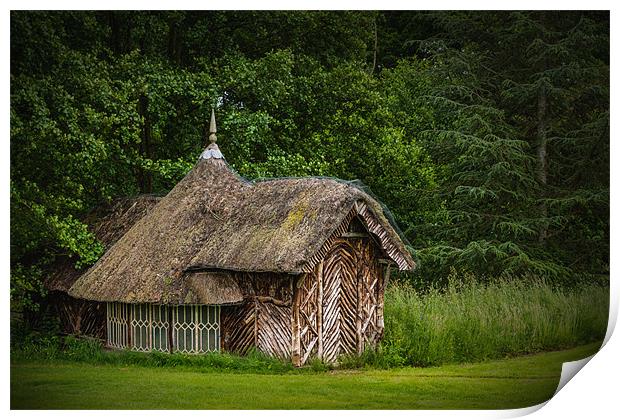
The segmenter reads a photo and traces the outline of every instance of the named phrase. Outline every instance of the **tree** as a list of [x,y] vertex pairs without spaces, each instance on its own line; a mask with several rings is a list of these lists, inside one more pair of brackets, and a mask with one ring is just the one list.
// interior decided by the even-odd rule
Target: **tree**
[[[451,265],[497,274],[517,267],[556,278],[606,273],[608,268],[608,194],[609,143],[608,124],[608,13],[520,12],[503,13],[491,12],[444,12],[425,15],[439,31],[424,42],[413,42],[422,56],[432,57],[432,71],[438,76],[429,90],[420,93],[426,100],[409,102],[437,109],[430,147],[438,140],[442,146],[434,155],[438,164],[446,157],[448,175],[439,193],[441,197],[459,193],[486,200],[490,207],[474,201],[468,207],[465,197],[443,202],[448,216],[436,228],[444,234],[441,249],[430,247],[424,250],[445,268]],[[485,226],[510,230],[510,238],[498,239]],[[493,256],[520,262],[515,266],[502,261],[496,269],[488,257],[491,250]],[[509,156],[493,152],[503,144],[510,144],[513,151]],[[453,137],[452,146],[462,144],[466,149],[444,147],[447,134]],[[498,225],[484,218],[494,215],[505,219]],[[514,197],[510,200],[500,199],[499,191]],[[456,115],[456,127],[445,119]],[[461,225],[453,226],[457,209]],[[502,249],[491,246],[497,239],[502,244]],[[428,232],[427,238],[441,237]],[[465,218],[461,210],[465,210],[470,216]],[[457,254],[462,260],[454,262]],[[480,226],[473,219],[483,222]]]
[[36,306],[37,297],[44,292],[39,281],[57,255],[73,254],[81,267],[94,263],[103,250],[80,219],[90,208],[118,197],[146,193],[165,194],[192,166],[205,144],[205,128],[212,108],[216,105],[222,150],[231,166],[246,178],[317,175],[360,180],[387,206],[421,260],[417,278],[426,283],[442,277],[453,267],[484,275],[533,272],[564,280],[609,273],[609,13],[599,12],[385,12],[101,11],[89,12],[17,11],[11,13],[11,287],[15,304]]

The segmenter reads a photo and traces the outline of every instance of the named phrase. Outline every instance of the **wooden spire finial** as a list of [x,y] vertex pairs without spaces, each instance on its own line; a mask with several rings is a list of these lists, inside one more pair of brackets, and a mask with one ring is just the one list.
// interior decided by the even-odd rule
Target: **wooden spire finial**
[[217,138],[216,134],[217,130],[216,127],[216,123],[214,110],[212,107],[212,112],[211,117],[209,131],[209,140],[212,144],[217,142]]
[[208,139],[210,143],[206,147],[200,156],[200,159],[209,159],[213,158],[219,161],[223,159],[223,156],[218,147],[217,143],[217,138],[216,134],[217,130],[216,127],[216,123],[214,109],[212,111],[209,129],[209,134]]

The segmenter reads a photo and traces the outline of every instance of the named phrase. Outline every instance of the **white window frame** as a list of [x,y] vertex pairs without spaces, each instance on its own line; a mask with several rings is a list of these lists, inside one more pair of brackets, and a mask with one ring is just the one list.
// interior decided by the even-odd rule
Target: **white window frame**
[[[108,347],[119,349],[131,348],[132,350],[144,352],[155,351],[170,352],[168,336],[172,334],[172,351],[190,354],[196,354],[220,351],[220,319],[221,307],[217,305],[186,305],[170,306],[150,304],[128,304],[116,302],[107,303],[107,336],[106,343]],[[186,340],[189,336],[191,345],[187,347]],[[179,312],[184,313],[180,321]],[[169,316],[169,309],[172,314],[172,321]]]
[[[132,350],[147,352],[152,351],[168,352],[168,329],[169,325],[168,320],[168,306],[148,304],[133,304],[131,307],[131,338]],[[154,333],[159,330],[159,340],[154,339],[158,336]],[[138,315],[143,312],[144,317]]]
[[[173,306],[172,319],[173,330],[172,335],[173,347],[176,351],[187,354],[198,353],[216,352],[220,351],[220,317],[221,307],[218,305],[181,305],[177,306]],[[191,345],[189,350],[187,344],[187,337],[190,337]],[[206,306],[207,310],[207,315],[205,320],[203,310]],[[183,312],[182,320],[179,320],[179,312]],[[206,330],[206,343],[203,334]],[[214,336],[212,343],[211,336],[212,332]],[[182,349],[180,349],[181,345],[181,341],[183,342]],[[186,316],[190,313],[190,319]],[[181,336],[184,340],[180,340]]]
[[107,303],[107,345],[113,348],[122,349],[128,347],[128,326],[127,322],[128,312],[128,308],[126,304],[115,302],[111,303]]

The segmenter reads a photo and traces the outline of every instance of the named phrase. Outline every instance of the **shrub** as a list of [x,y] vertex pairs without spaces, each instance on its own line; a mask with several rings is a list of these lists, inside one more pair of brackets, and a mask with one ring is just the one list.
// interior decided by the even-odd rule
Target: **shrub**
[[438,365],[447,363],[470,362],[512,355],[565,348],[602,339],[606,333],[609,302],[609,288],[591,284],[583,284],[570,288],[563,288],[551,285],[538,278],[503,278],[486,283],[480,283],[472,276],[465,275],[460,277],[453,273],[450,277],[446,288],[442,290],[432,288],[423,293],[404,283],[394,283],[387,288],[385,299],[385,337],[374,357],[364,356],[375,365],[398,366],[404,364],[418,366]]
[[[458,276],[452,273],[445,289],[430,288],[423,293],[405,282],[393,282],[385,292],[385,336],[376,350],[367,350],[361,355],[344,355],[338,361],[338,368],[349,369],[364,367],[386,368],[406,366],[425,366],[477,361],[539,351],[562,349],[603,339],[606,332],[609,302],[609,288],[598,285],[585,283],[571,288],[563,288],[549,284],[537,278],[505,278],[483,283],[468,275]],[[245,357],[228,353],[213,353],[202,355],[194,355],[105,350],[99,340],[68,336],[64,338],[48,333],[22,331],[12,336],[12,358],[44,360],[63,360],[94,363],[159,367],[191,368],[195,370],[217,370],[260,373],[323,372],[333,367],[313,358],[304,369],[296,370],[290,362],[270,357],[253,348]]]
[[[204,371],[217,370],[259,373],[283,373],[295,370],[291,363],[268,356],[254,349],[250,350],[247,355],[241,356],[229,353],[211,353],[200,355],[189,355],[178,353],[171,354],[159,352],[144,353],[125,350],[121,351],[106,350],[100,340],[84,337],[79,338],[72,336],[60,337],[53,335],[31,334],[20,343],[15,345],[12,349],[11,355],[13,359],[68,361],[118,365],[130,365],[150,367],[161,367],[190,368]],[[310,370],[320,370],[319,365],[314,364]]]

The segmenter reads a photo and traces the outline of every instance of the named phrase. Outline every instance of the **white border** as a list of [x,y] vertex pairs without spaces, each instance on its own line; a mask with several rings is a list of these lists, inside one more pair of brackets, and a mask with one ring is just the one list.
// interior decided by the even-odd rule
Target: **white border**
[[211,0],[207,1],[189,0],[166,1],[132,0],[119,0],[97,1],[57,0],[53,2],[41,0],[8,0],[4,2],[9,10],[29,10],[33,9],[60,10],[68,9],[81,10],[201,10],[209,9],[214,10],[378,10],[494,10],[608,10],[613,9],[614,2],[609,0],[591,0],[587,2],[570,1],[526,0],[517,1],[511,0],[499,1],[489,0],[470,0],[466,2],[455,0],[414,1],[392,0],[384,0],[380,2],[368,0],[272,0],[259,2],[248,0]]
[[[611,10],[612,80],[616,80],[617,67],[615,45],[617,23],[615,1],[591,0],[587,2],[526,0],[497,2],[485,0],[456,1],[408,2],[385,0],[380,2],[364,0],[332,1],[322,0],[257,2],[228,0],[204,1],[177,0],[173,2],[110,0],[103,2],[91,2],[59,0],[53,2],[45,1],[18,1],[10,0],[3,3],[7,8],[0,18],[0,27],[2,31],[3,74],[2,131],[6,135],[1,156],[4,161],[1,170],[3,179],[0,185],[4,212],[1,221],[4,234],[2,238],[2,272],[5,286],[1,290],[5,304],[2,341],[1,346],[4,353],[4,365],[3,402],[6,411],[10,407],[8,279],[9,275],[9,171],[10,165],[9,142],[9,97],[10,87],[9,50],[9,10],[40,9],[135,9],[175,9],[179,10],[212,9],[323,9],[327,10],[342,9],[421,9],[426,10],[489,9],[500,10],[521,9],[542,10],[546,9],[569,10]],[[618,357],[620,346],[618,339],[611,335],[617,318],[619,297],[616,264],[611,265],[612,278],[610,318],[606,345],[559,393],[546,404],[535,407],[516,410],[480,411],[372,411],[350,412],[345,411],[295,412],[295,417],[314,420],[315,416],[369,418],[375,420],[377,416],[388,416],[398,418],[469,418],[474,419],[515,417],[531,413],[533,418],[556,418],[579,419],[588,416],[594,418],[609,418],[618,413],[617,376],[620,371]],[[285,411],[274,412],[270,411],[226,411],[220,415],[238,417],[250,415],[257,419],[269,420],[292,415]],[[616,148],[611,142],[612,175],[611,195],[612,209],[617,209],[618,177],[614,163],[618,163]],[[146,415],[164,418],[180,414],[165,412],[114,412],[114,416],[124,417]],[[49,411],[44,414],[53,418],[81,418],[85,413],[77,411]],[[618,236],[613,213],[611,219],[611,232],[612,242],[611,261],[617,261],[618,253],[612,243]],[[13,411],[9,415],[20,418],[27,418],[39,412]],[[112,413],[89,411],[87,415],[93,418],[107,419]],[[615,138],[617,120],[612,112],[611,139]],[[182,412],[183,416],[204,417],[204,412]],[[612,107],[618,97],[617,90],[612,82]]]

